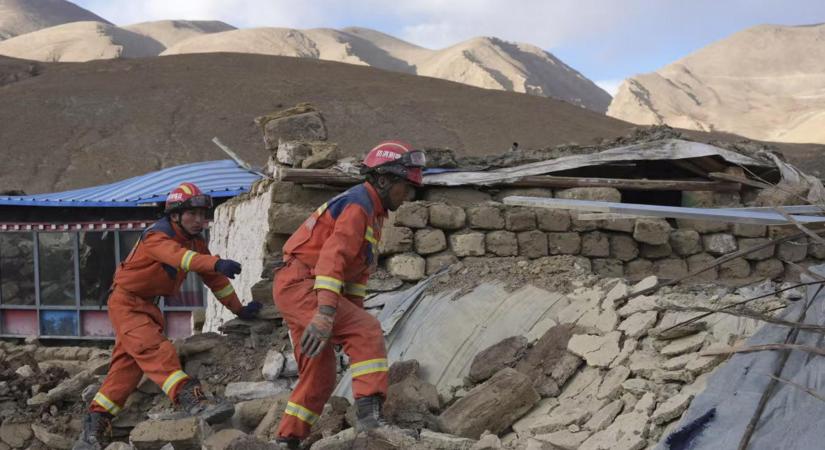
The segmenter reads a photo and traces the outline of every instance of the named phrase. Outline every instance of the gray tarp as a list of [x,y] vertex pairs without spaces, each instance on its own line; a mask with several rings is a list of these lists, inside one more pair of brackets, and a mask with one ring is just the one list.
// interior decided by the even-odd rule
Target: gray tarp
[[774,167],[772,163],[706,144],[676,139],[664,140],[626,146],[591,154],[569,156],[517,166],[482,172],[454,172],[424,176],[425,185],[453,186],[470,184],[479,185],[487,185],[515,181],[526,176],[540,175],[577,168],[615,163],[648,160],[672,160],[713,156],[718,156],[733,164],[757,167]]
[[[440,390],[447,389],[450,383],[467,375],[471,364],[476,354],[508,337],[540,332],[549,322],[544,319],[555,319],[560,311],[569,304],[569,300],[560,294],[551,292],[529,285],[514,292],[508,292],[498,284],[482,282],[472,291],[455,299],[455,292],[442,292],[417,298],[428,279],[404,292],[383,294],[376,300],[386,302],[380,316],[387,340],[389,362],[413,359],[419,361],[421,368],[420,378],[433,384]],[[345,373],[333,395],[350,396],[350,375]],[[401,309],[406,311],[399,315]]]
[[[747,426],[755,411],[762,395],[780,361],[781,352],[776,350],[735,355],[712,374],[705,391],[696,397],[675,430],[691,430],[697,423],[697,419],[708,418],[711,410],[716,411],[704,427],[698,426],[691,432],[684,433],[683,446],[669,445],[667,437],[657,446],[659,450],[679,449],[712,450],[737,449]],[[747,449],[754,450],[797,449],[825,449],[825,402],[787,383],[778,383],[773,395],[768,402]],[[792,351],[779,376],[825,395],[825,358],[800,351]],[[747,345],[783,343],[790,328],[767,324],[749,340]],[[807,311],[805,323],[825,325],[825,289],[822,290]],[[823,334],[800,331],[795,344],[823,347]],[[789,320],[798,320],[806,302],[799,300],[782,316]],[[807,300],[812,298],[819,286],[809,286]],[[813,271],[825,275],[825,266],[817,266]]]

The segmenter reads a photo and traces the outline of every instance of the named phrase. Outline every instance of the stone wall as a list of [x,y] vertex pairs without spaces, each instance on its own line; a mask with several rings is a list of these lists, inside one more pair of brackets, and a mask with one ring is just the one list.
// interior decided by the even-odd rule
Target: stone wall
[[[419,193],[421,200],[404,205],[385,222],[379,247],[382,267],[400,281],[415,282],[445,266],[467,257],[522,257],[530,259],[555,255],[577,255],[589,258],[594,273],[606,277],[624,277],[634,282],[652,274],[665,281],[681,277],[723,255],[799,231],[791,226],[734,225],[729,223],[647,218],[598,220],[579,220],[568,211],[507,206],[499,201],[508,195],[516,195],[609,201],[620,201],[623,195],[613,188],[534,189],[505,189],[496,191],[467,188],[428,188]],[[239,197],[217,208],[210,246],[213,251],[244,263],[244,271],[233,284],[244,302],[254,299],[263,302],[271,302],[272,262],[279,259],[282,247],[292,232],[319,206],[342,190],[298,185],[293,183],[265,181],[255,185],[253,193]],[[799,267],[819,263],[825,258],[825,247],[802,240],[773,245],[745,257],[733,260],[690,280],[710,282],[718,280],[740,282],[761,279],[798,280]],[[742,206],[739,195],[685,192],[681,202],[687,206]],[[213,330],[231,315],[211,298],[205,330]]]

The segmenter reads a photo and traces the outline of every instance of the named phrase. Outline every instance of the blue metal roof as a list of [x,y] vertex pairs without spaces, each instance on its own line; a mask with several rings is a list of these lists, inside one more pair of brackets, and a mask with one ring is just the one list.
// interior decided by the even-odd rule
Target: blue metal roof
[[214,197],[232,197],[248,191],[252,184],[261,178],[261,175],[244,169],[232,160],[220,160],[183,165],[169,168],[110,184],[63,192],[20,196],[0,196],[0,205],[38,206],[51,207],[134,207],[157,202],[164,202],[168,193],[183,182],[191,182],[197,185],[200,189]]

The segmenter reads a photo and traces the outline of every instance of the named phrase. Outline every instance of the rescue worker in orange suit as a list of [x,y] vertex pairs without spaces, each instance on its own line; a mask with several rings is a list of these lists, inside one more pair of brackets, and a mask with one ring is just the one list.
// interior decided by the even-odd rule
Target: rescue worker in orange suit
[[74,449],[101,449],[106,447],[110,432],[112,418],[119,413],[144,374],[161,387],[163,391],[177,406],[188,414],[202,416],[208,423],[217,423],[230,417],[234,411],[233,404],[206,398],[198,381],[183,372],[178,355],[173,345],[164,335],[164,318],[155,301],[161,296],[171,296],[177,293],[189,272],[196,272],[222,304],[242,319],[253,319],[262,306],[258,301],[242,306],[229,280],[242,271],[239,262],[211,255],[201,234],[213,201],[192,183],[183,183],[169,194],[166,200],[164,217],[145,230],[133,249],[117,269],[108,300],[108,314],[115,333],[116,339],[107,376],[95,396],[84,419],[82,434]]
[[386,141],[370,150],[363,162],[362,173],[366,175],[366,182],[349,189],[318,208],[287,241],[283,249],[284,265],[277,270],[273,291],[274,301],[289,328],[299,369],[299,381],[291,395],[279,426],[277,440],[282,448],[297,448],[310,433],[311,426],[316,422],[336,383],[336,360],[332,345],[342,345],[351,362],[352,387],[357,409],[357,429],[368,430],[386,425],[382,415],[382,407],[388,387],[388,365],[382,330],[378,321],[363,309],[367,280],[377,261],[381,228],[388,211],[396,210],[402,203],[414,197],[416,187],[421,186],[425,154],[400,141]]

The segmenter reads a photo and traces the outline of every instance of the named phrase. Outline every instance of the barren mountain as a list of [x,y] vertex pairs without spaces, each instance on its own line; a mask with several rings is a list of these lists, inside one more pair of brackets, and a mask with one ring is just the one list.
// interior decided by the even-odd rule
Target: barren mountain
[[625,81],[610,106],[608,115],[639,124],[662,124],[698,130],[731,132],[755,139],[775,141],[825,143],[825,25],[801,26],[783,26],[765,25],[748,29],[704,48],[653,73],[636,76]]
[[485,37],[472,39],[439,51],[425,49],[373,30],[361,28],[300,30],[281,28],[255,28],[200,36],[189,39],[167,49],[162,55],[196,53],[231,52],[304,57],[367,65],[383,69],[439,78],[479,87],[553,97],[600,112],[605,111],[610,99],[609,94],[549,53],[534,46]]
[[0,0],[0,40],[65,23],[80,21],[96,21],[109,23],[104,19],[70,2],[62,0]]
[[164,49],[190,38],[204,34],[215,33],[233,30],[236,28],[222,21],[197,21],[175,20],[163,20],[159,21],[144,22],[123,27],[124,29],[153,39],[161,44]]
[[268,156],[253,118],[303,102],[314,103],[326,116],[331,140],[338,143],[345,154],[360,155],[381,139],[400,138],[422,147],[452,148],[460,154],[491,154],[506,151],[515,140],[524,148],[537,148],[574,142],[586,144],[627,134],[632,125],[555,99],[482,89],[441,80],[328,61],[247,54],[197,54],[158,58],[102,60],[79,64],[37,63],[29,74],[32,63],[0,58],[0,69],[24,75],[0,88],[0,154],[5,156],[0,168],[0,189],[22,189],[30,193],[69,189],[100,184],[183,163],[226,158],[210,141],[216,135],[251,163],[262,165]]
[[139,57],[155,56],[165,48],[155,39],[107,23],[88,21],[64,24],[36,31],[12,38],[0,42],[0,54],[21,59],[55,62],[82,62],[99,59]]

